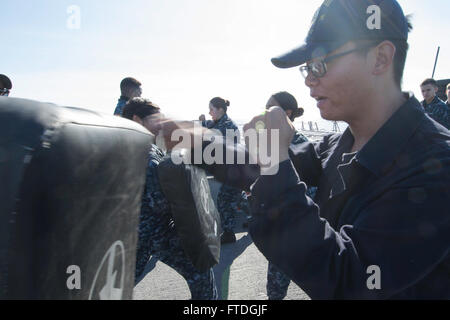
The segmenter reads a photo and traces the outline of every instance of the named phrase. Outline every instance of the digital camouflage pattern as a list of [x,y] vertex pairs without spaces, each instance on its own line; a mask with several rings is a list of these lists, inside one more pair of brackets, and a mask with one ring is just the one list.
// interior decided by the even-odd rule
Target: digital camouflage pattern
[[429,104],[427,104],[425,100],[424,102],[423,100],[422,105],[426,113],[433,119],[445,127],[450,130],[450,112],[449,108],[447,104],[437,97],[435,97],[433,101]]
[[[244,212],[248,207],[247,199],[243,195],[241,190],[226,185],[222,185],[219,191],[217,199],[217,208],[221,216],[222,222],[222,228],[224,232],[231,231],[235,228],[236,220],[236,212],[242,209]],[[227,130],[231,130],[237,133],[238,128],[234,122],[225,114],[219,121],[203,121],[202,125],[209,129],[219,130],[225,138]],[[240,140],[239,135],[233,139],[233,143],[237,144]]]
[[123,110],[123,109],[128,101],[129,101],[128,99],[122,96],[118,101],[118,103],[115,109],[114,114],[114,115],[118,116],[122,116]]
[[174,269],[187,281],[191,294],[193,300],[217,300],[218,296],[213,272],[212,268],[205,272],[199,272],[193,265],[185,253],[176,230],[170,210],[170,206],[161,189],[157,171],[157,167],[164,157],[165,153],[153,144],[149,153],[149,162],[146,175],[146,182],[142,202],[138,235],[139,233],[137,253],[135,279],[137,280],[142,276],[149,259],[152,256]]

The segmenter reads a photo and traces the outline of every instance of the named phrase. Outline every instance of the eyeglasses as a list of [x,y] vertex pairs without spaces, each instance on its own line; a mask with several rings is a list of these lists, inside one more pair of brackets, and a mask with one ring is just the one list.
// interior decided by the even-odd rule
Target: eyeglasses
[[0,96],[8,96],[10,92],[8,89],[4,88],[3,88],[1,89],[0,90]]
[[365,50],[371,46],[365,45],[335,55],[329,56],[325,58],[320,60],[314,61],[306,65],[300,67],[300,71],[302,75],[306,80],[309,74],[312,74],[315,79],[324,77],[327,72],[327,63],[333,60],[338,58],[352,53],[358,51]]

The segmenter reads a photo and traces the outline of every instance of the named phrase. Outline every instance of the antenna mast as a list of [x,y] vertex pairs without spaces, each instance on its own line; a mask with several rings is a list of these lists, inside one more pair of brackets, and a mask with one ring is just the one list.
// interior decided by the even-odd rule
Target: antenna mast
[[437,52],[435,63],[433,71],[432,78],[434,78],[436,68],[437,64],[440,51],[440,47],[439,45]]

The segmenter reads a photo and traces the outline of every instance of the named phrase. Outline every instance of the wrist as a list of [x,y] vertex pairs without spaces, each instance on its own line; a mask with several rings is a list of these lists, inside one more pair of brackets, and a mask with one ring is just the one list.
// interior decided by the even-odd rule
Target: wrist
[[272,156],[270,163],[266,165],[260,165],[261,173],[261,175],[266,176],[276,175],[277,174],[279,170],[280,164],[290,159],[289,156],[288,152],[281,154],[279,154],[278,158],[273,158]]

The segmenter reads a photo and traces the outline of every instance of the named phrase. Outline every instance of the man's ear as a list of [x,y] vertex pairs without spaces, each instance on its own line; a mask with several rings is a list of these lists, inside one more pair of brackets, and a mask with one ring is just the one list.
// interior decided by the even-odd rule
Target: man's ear
[[436,95],[439,91],[439,87],[438,86],[434,86],[435,90]]
[[133,115],[133,121],[134,121],[140,124],[141,125],[143,125],[143,121],[136,115]]
[[396,51],[396,47],[392,42],[388,41],[384,41],[378,45],[375,49],[375,64],[373,68],[373,75],[380,75],[386,73],[390,68],[393,64],[394,59]]

